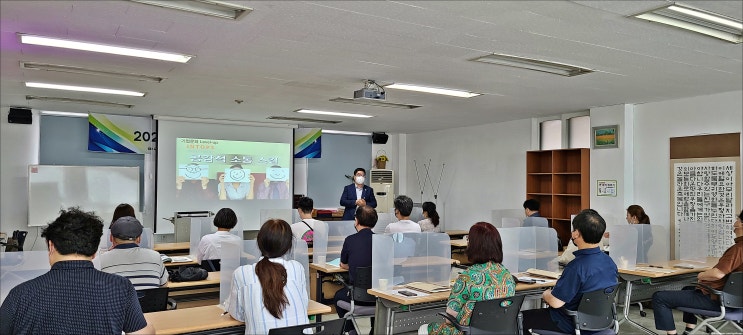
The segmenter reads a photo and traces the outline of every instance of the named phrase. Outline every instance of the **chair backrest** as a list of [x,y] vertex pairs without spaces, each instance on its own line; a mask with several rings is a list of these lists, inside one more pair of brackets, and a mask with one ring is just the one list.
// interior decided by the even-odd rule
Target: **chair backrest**
[[303,334],[304,329],[313,329],[312,334],[342,334],[345,321],[346,320],[342,318],[332,320],[323,322],[321,322],[301,325],[270,329],[267,335],[292,335]]
[[724,287],[722,295],[722,304],[727,308],[743,308],[743,272],[734,272],[729,275],[725,286]]
[[357,267],[353,287],[352,298],[354,301],[369,302],[375,302],[377,297],[368,294],[367,290],[372,288],[372,267]]
[[616,305],[617,285],[583,294],[575,316],[576,328],[581,330],[596,331],[607,329],[615,325],[616,317]]
[[471,335],[482,334],[522,334],[522,317],[520,309],[524,299],[524,295],[515,295],[515,296],[490,300],[477,301],[474,306],[469,325]]
[[168,287],[161,287],[159,288],[155,288],[142,290],[138,290],[137,294],[141,308],[143,313],[162,311],[166,310],[168,305]]

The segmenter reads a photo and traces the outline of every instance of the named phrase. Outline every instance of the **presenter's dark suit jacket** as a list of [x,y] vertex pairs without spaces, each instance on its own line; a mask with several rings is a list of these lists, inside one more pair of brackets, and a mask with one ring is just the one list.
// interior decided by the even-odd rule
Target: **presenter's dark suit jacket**
[[[356,196],[356,188],[354,183],[349,185],[345,186],[342,194],[340,200],[340,205],[345,207],[344,213],[343,220],[354,220],[354,215],[357,207],[355,203],[357,199]],[[366,204],[374,208],[378,206],[375,198],[373,189],[365,184],[362,191],[362,197],[366,202]]]

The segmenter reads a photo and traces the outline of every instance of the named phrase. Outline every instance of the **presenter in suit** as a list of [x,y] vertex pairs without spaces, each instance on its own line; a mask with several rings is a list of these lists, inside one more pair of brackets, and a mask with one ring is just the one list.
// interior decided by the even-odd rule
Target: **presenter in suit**
[[357,207],[367,205],[373,208],[377,208],[377,203],[375,198],[373,189],[371,187],[364,185],[365,180],[366,170],[362,168],[356,168],[354,171],[353,183],[344,187],[344,189],[340,199],[340,205],[345,207],[343,220],[354,220],[354,214]]

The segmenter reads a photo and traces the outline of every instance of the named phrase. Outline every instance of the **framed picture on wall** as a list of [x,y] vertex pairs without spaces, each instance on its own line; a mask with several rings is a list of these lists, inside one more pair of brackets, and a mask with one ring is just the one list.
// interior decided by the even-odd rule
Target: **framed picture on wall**
[[617,197],[617,180],[597,180],[597,196],[608,196]]
[[594,149],[613,148],[618,148],[619,125],[610,125],[608,126],[592,127],[592,131],[593,137],[592,146]]

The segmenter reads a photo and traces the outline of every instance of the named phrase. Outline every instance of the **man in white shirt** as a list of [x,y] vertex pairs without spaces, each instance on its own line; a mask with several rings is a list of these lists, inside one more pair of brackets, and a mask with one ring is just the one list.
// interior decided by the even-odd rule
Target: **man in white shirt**
[[313,206],[313,199],[306,197],[301,197],[297,203],[298,211],[301,221],[291,225],[293,236],[298,240],[303,240],[310,245],[312,244],[314,235],[315,223],[320,221],[312,218]]
[[136,290],[155,288],[167,284],[169,276],[158,252],[150,249],[139,247],[143,230],[142,224],[135,218],[130,216],[126,216],[118,219],[112,224],[110,238],[114,248],[100,255],[101,271],[120,275],[130,280]]
[[395,233],[416,232],[420,233],[422,231],[419,224],[409,219],[413,208],[413,203],[412,199],[404,195],[401,195],[394,199],[394,207],[395,215],[399,221],[391,223],[385,228],[385,233]]
[[229,232],[237,225],[237,217],[233,210],[229,208],[223,208],[218,211],[213,220],[214,227],[217,227],[217,232],[203,236],[200,241],[197,249],[197,253],[196,257],[198,262],[205,260],[221,260],[221,243],[227,241],[242,241],[241,237]]

